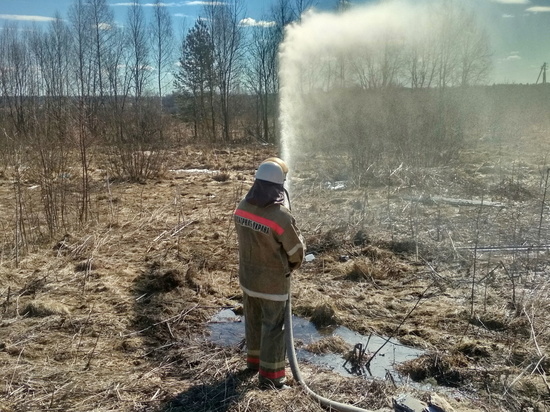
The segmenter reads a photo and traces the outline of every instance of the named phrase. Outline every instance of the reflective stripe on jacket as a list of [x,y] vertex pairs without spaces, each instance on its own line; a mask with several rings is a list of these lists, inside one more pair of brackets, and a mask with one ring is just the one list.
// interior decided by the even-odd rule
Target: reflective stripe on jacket
[[272,204],[266,207],[259,207],[242,200],[233,214],[239,243],[239,276],[241,288],[250,296],[279,301],[287,301],[290,285],[290,272],[300,266],[304,257],[304,243],[290,211],[284,206],[279,204]]

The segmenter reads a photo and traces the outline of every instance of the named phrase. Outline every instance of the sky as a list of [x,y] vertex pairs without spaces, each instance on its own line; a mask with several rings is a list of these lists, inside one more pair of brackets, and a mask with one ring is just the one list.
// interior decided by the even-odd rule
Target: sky
[[[494,69],[490,79],[490,83],[537,83],[544,62],[550,64],[550,0],[460,0],[471,4],[481,24],[488,31],[493,51]],[[32,21],[40,25],[47,25],[57,11],[63,19],[67,17],[67,11],[74,0],[0,0],[0,27],[9,22],[17,22],[20,26]],[[200,14],[205,1],[189,0],[163,0],[173,19],[174,28],[180,31],[191,26]],[[268,17],[270,9],[277,0],[245,0],[246,14],[242,24],[261,25],[269,21]],[[116,21],[123,25],[130,0],[106,0],[114,12]],[[325,11],[334,7],[338,0],[312,0],[319,11]],[[152,0],[139,0],[146,12],[150,12]],[[374,3],[385,0],[354,0],[353,4]],[[547,73],[547,77],[550,82],[550,68]]]

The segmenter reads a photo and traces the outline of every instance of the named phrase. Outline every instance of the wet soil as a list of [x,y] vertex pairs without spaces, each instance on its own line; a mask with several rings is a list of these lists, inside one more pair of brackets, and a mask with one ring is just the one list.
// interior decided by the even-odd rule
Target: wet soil
[[[293,315],[292,324],[292,331],[297,358],[299,362],[305,362],[340,374],[347,377],[354,376],[362,376],[366,378],[390,379],[396,382],[401,381],[409,381],[408,376],[402,376],[396,371],[396,367],[404,362],[416,359],[424,353],[424,351],[404,345],[388,336],[362,335],[343,326],[330,325],[319,327],[309,320]],[[224,309],[213,316],[209,323],[210,342],[223,346],[237,346],[243,343],[245,335],[244,317],[238,316],[230,309]]]

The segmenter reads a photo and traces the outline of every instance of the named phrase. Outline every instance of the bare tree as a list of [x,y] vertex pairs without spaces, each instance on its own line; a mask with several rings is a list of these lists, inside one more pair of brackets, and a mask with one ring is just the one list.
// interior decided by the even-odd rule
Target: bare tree
[[271,8],[271,12],[270,17],[275,23],[275,38],[278,44],[282,43],[284,36],[284,30],[286,26],[296,20],[300,17],[299,13],[293,6],[290,0],[278,0]]
[[58,14],[51,23],[48,31],[44,32],[33,30],[29,41],[30,47],[44,86],[42,96],[44,100],[35,111],[33,118],[35,124],[29,140],[29,145],[33,149],[28,153],[41,188],[41,198],[50,236],[54,235],[59,228],[66,228],[68,221],[67,211],[68,179],[69,154],[71,146],[70,141],[71,117],[68,109],[69,95],[68,77],[70,64],[70,43],[71,37],[67,26]]
[[44,94],[47,96],[66,97],[70,91],[69,81],[70,67],[70,62],[71,36],[68,28],[58,13],[50,25],[49,31],[45,33],[38,31],[34,31],[31,35],[30,43],[32,50],[40,69],[41,77],[44,83],[45,89]]
[[97,25],[93,24],[92,14],[84,0],[76,0],[69,9],[69,16],[70,28],[73,40],[73,50],[71,54],[73,65],[74,91],[77,101],[76,118],[78,145],[81,170],[81,189],[82,193],[80,209],[80,221],[87,221],[90,202],[89,185],[89,148],[92,143],[94,133],[97,129],[93,114],[97,112],[97,103],[95,97],[95,79],[97,79],[97,51],[102,49],[96,45],[94,38],[97,42]]
[[174,36],[171,18],[166,8],[160,0],[155,0],[153,11],[153,18],[150,25],[151,29],[152,45],[152,56],[157,73],[157,83],[159,99],[162,108],[163,85],[167,72],[167,68],[172,62],[174,43],[173,44]]
[[[38,90],[37,78],[33,71],[34,64],[26,35],[14,24],[6,24],[0,32],[0,100],[3,108],[0,112],[0,153],[5,161],[13,168],[14,210],[13,229],[14,235],[13,240],[16,265],[18,265],[21,251],[27,248],[29,240],[28,226],[26,222],[25,198],[22,171],[22,166],[28,162],[23,157],[25,144],[29,141],[29,137],[36,122],[29,122],[33,117],[33,112],[36,108],[35,97]],[[1,207],[6,208],[7,204]]]
[[[111,119],[111,125],[107,128],[113,143],[109,147],[110,155],[108,159],[111,173],[119,177],[139,181],[158,175],[164,165],[165,150],[162,129],[162,115],[160,106],[147,98],[153,68],[150,64],[150,33],[140,1],[134,0],[128,10],[126,23],[124,27],[124,47],[112,47],[110,52],[106,56],[108,78],[115,97],[111,96],[109,106],[113,109],[107,117]],[[130,97],[134,99],[132,104],[127,104]],[[112,31],[114,37],[118,31]],[[112,117],[115,112],[117,117]]]
[[91,77],[94,70],[92,62],[93,50],[91,23],[85,5],[84,0],[76,0],[69,9],[69,20],[71,28],[71,34],[74,41],[73,58],[73,67],[75,83],[74,92],[79,98],[80,105],[83,105],[83,98],[91,93]]
[[247,55],[248,59],[247,74],[249,89],[253,92],[256,97],[256,106],[257,118],[255,135],[263,141],[274,142],[276,107],[277,83],[277,56],[279,43],[278,38],[277,29],[274,25],[267,27],[259,27],[253,29],[251,40]]
[[130,62],[133,89],[136,100],[139,100],[144,93],[150,76],[149,46],[146,27],[145,16],[138,0],[134,0],[128,11],[127,24],[127,39],[128,51],[130,55]]
[[442,88],[453,86],[481,83],[491,68],[489,39],[486,33],[479,24],[474,13],[466,9],[464,5],[454,0],[446,0],[435,6],[434,15],[434,21],[438,22],[437,29],[433,34],[435,43],[437,45],[435,58],[437,62],[437,85]]
[[459,58],[459,65],[457,68],[459,72],[460,85],[463,86],[473,85],[482,83],[486,80],[491,68],[491,60],[492,54],[490,50],[490,44],[488,36],[486,32],[477,21],[473,11],[469,11],[463,10],[460,17],[461,35],[458,46]]
[[121,28],[113,28],[113,46],[106,53],[104,62],[105,74],[108,84],[109,96],[110,96],[107,113],[110,117],[110,124],[115,130],[113,134],[120,135],[122,131],[123,114],[126,109],[128,99],[130,95],[130,91],[132,80],[131,66],[129,63],[129,55],[126,51],[125,34]]
[[204,10],[209,26],[209,30],[212,40],[214,57],[220,101],[220,111],[223,136],[223,140],[229,141],[231,137],[232,120],[233,114],[231,104],[231,97],[236,88],[240,73],[243,53],[243,31],[240,24],[244,11],[243,0],[236,0],[229,3],[212,3],[204,6]]
[[285,27],[290,23],[301,20],[301,15],[313,6],[315,2],[314,0],[277,0],[275,4],[271,8],[271,16],[274,20],[281,35]]
[[88,0],[82,3],[82,0],[76,0],[85,9],[84,13],[86,19],[89,23],[93,32],[93,51],[94,64],[96,69],[94,79],[93,88],[94,95],[97,91],[100,96],[104,96],[103,60],[106,52],[112,45],[111,39],[112,29],[114,25],[114,16],[112,11],[105,0]]
[[365,89],[370,89],[388,87],[394,87],[401,84],[401,80],[404,62],[404,44],[390,33],[386,33],[376,44],[363,45],[358,52],[351,52],[347,54],[347,60],[351,61],[351,69],[353,72],[353,77],[358,81],[360,86]]
[[7,110],[7,118],[13,128],[13,133],[19,135],[17,140],[22,141],[28,132],[29,123],[27,123],[27,113],[26,106],[31,103],[37,92],[37,88],[36,79],[33,75],[33,65],[28,45],[26,40],[18,29],[17,25],[6,25],[1,33],[0,42],[0,83],[1,91]]
[[[445,88],[453,85],[456,81],[457,56],[456,45],[456,41],[460,34],[457,25],[455,24],[457,11],[455,7],[447,7],[440,5],[439,16],[435,16],[438,23],[438,29],[435,35],[437,39],[437,53],[435,57],[437,62],[437,86],[441,88]],[[446,2],[448,6],[452,3]]]
[[302,20],[301,19],[302,14],[313,6],[315,2],[314,0],[294,0],[294,5],[293,7],[297,22],[298,21]]
[[436,52],[435,49],[435,39],[431,36],[424,34],[419,37],[416,41],[411,44],[406,52],[405,61],[406,59],[406,72],[408,73],[410,86],[413,88],[424,88],[431,87],[437,70],[437,63],[435,59]]

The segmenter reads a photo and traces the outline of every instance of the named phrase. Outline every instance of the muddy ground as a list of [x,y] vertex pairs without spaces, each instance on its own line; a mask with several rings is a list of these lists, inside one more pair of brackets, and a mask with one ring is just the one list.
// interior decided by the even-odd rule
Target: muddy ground
[[[302,362],[302,374],[313,390],[326,397],[372,410],[391,411],[391,398],[406,392],[424,401],[437,392],[456,411],[550,411],[549,359],[547,252],[548,227],[546,189],[548,173],[543,142],[527,153],[524,141],[502,142],[479,141],[465,149],[455,164],[415,170],[404,167],[370,174],[360,186],[341,170],[345,160],[322,155],[295,157],[291,189],[293,211],[314,259],[293,274],[293,314],[308,318],[322,314],[321,322],[342,325],[366,335],[373,334],[396,337],[401,343],[426,350],[426,355],[398,367],[406,382],[342,375]],[[289,390],[276,392],[259,390],[256,379],[246,373],[242,346],[215,346],[208,340],[208,321],[223,308],[240,309],[241,297],[237,279],[237,246],[231,215],[236,204],[250,186],[257,163],[278,151],[268,146],[189,147],[173,149],[163,177],[143,184],[107,180],[101,164],[94,165],[93,224],[70,231],[64,236],[22,249],[17,260],[13,252],[15,205],[11,171],[5,168],[0,177],[0,226],[3,243],[0,270],[0,411],[323,411],[291,378]],[[24,181],[24,211],[36,210],[41,202],[35,181]],[[328,341],[317,349],[342,352],[342,363],[352,348]]]

